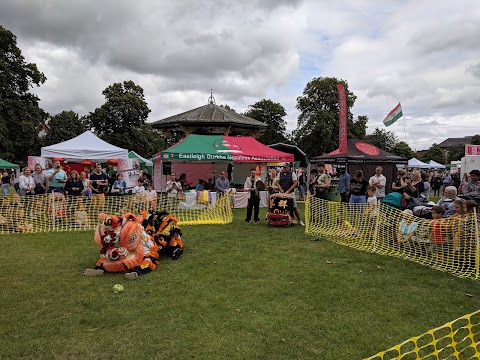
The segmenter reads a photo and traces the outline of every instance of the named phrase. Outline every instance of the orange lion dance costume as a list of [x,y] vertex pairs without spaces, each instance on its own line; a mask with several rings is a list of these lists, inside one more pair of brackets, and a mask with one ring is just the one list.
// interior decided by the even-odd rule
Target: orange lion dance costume
[[[172,235],[168,239],[162,234],[157,233],[160,228],[157,224],[160,218],[151,216],[154,214],[149,214],[148,218],[127,213],[121,216],[114,216],[102,214],[99,217],[104,221],[96,227],[94,238],[100,249],[101,258],[97,261],[95,269],[84,269],[83,274],[87,276],[91,276],[102,275],[106,272],[123,272],[128,279],[135,280],[140,274],[144,274],[154,270],[159,262],[159,254],[160,250],[165,251],[173,248],[172,253],[178,248],[181,249],[176,251],[175,256],[171,255],[172,258],[177,259],[183,251],[183,244],[181,240],[181,233],[178,228],[174,233],[175,240],[172,241]],[[177,221],[171,226],[172,221],[168,221],[162,217],[161,223],[166,223],[163,230],[168,228],[170,232],[175,225]],[[149,223],[150,227],[145,231],[143,224]],[[153,222],[154,217],[157,221]],[[148,216],[145,212],[144,216]]]

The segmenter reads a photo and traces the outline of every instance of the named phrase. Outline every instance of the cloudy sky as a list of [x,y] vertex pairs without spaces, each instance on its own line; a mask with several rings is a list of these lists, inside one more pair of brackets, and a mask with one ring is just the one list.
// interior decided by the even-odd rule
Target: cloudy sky
[[[405,122],[407,141],[413,149],[422,150],[449,137],[460,137],[480,133],[480,2],[476,0],[381,0],[304,0],[245,0],[241,1],[151,0],[1,0],[0,5],[0,24],[13,32],[27,61],[36,63],[49,80],[36,90],[42,101],[41,106],[51,114],[72,109],[83,116],[105,102],[101,91],[113,83],[131,79],[143,88],[151,111],[149,121],[153,121],[206,104],[212,87],[217,104],[227,104],[238,111],[245,111],[250,104],[267,97],[280,103],[287,109],[288,131],[295,129],[297,122],[296,97],[301,95],[306,83],[316,77],[335,77],[346,80],[357,98],[353,111],[354,116],[366,114],[369,118],[367,134],[377,127],[383,128],[382,119],[401,101]],[[405,139],[403,120],[386,129],[393,131],[401,141]]]

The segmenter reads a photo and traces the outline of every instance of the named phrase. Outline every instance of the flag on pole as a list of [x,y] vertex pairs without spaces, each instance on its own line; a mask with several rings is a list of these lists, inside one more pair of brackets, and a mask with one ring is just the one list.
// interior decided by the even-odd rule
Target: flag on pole
[[383,122],[385,125],[387,127],[391,125],[396,122],[399,118],[403,116],[401,105],[400,102],[394,109],[390,111],[390,112],[383,121]]

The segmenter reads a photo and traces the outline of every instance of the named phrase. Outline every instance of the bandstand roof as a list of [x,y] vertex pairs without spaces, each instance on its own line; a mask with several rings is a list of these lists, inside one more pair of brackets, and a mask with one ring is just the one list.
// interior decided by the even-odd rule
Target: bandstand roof
[[[262,131],[267,128],[267,124],[219,106],[213,103],[209,104],[153,122],[151,125],[155,128],[162,130],[183,131],[183,127],[190,127],[198,129],[196,130],[208,129],[208,133],[223,133],[223,129],[229,127],[232,132],[241,132]],[[218,127],[218,131],[214,130]]]

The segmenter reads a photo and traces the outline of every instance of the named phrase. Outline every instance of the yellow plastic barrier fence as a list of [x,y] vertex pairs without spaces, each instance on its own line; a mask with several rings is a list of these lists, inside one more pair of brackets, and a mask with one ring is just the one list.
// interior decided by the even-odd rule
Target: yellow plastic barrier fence
[[0,234],[5,234],[17,232],[29,232],[68,231],[94,229],[98,223],[98,213],[105,213],[115,215],[119,215],[129,212],[139,215],[143,210],[158,211],[167,211],[179,219],[179,225],[193,224],[224,224],[232,222],[233,216],[229,196],[219,196],[213,204],[211,200],[203,198],[199,202],[194,192],[187,198],[170,198],[160,195],[153,199],[148,199],[141,195],[79,197],[69,197],[56,193],[21,197],[16,194],[0,198]]
[[479,279],[479,231],[476,213],[469,213],[436,220],[429,220],[420,218],[380,203],[376,205],[366,204],[348,204],[328,201],[309,196],[306,203],[306,233],[361,250],[392,256],[412,261],[462,277],[475,279]]
[[365,360],[416,359],[432,360],[441,359],[480,359],[480,311],[466,315],[435,329],[430,330],[419,336],[410,339],[387,350],[381,352]]

